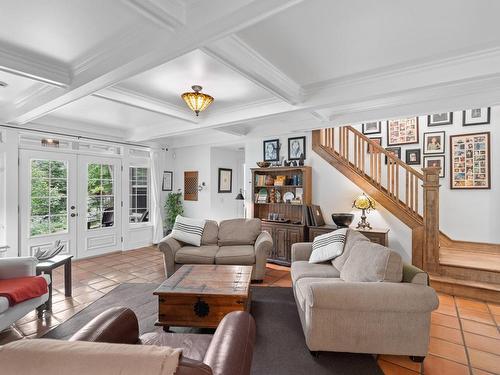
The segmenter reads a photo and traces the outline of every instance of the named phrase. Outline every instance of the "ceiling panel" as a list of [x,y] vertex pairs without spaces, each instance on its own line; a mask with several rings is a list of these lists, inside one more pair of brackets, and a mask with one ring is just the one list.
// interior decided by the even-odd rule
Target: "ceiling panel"
[[478,48],[485,44],[500,41],[500,23],[497,18],[500,13],[500,0],[424,0],[418,1],[382,0],[316,0],[303,2],[238,33],[242,39],[285,73],[302,85],[348,75],[408,61],[446,53],[456,50]]

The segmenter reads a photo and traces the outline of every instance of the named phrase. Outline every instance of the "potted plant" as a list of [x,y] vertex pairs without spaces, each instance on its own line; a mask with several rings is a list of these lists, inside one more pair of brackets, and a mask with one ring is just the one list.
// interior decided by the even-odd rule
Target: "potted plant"
[[171,231],[175,222],[176,217],[183,214],[182,197],[182,193],[183,192],[179,191],[175,193],[169,193],[166,200],[165,205],[165,228],[164,226],[165,235],[169,234]]

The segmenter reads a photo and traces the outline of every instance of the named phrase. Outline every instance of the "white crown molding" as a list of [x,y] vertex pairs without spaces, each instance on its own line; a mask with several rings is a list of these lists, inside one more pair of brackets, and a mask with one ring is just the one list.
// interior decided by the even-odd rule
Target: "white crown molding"
[[70,85],[71,81],[71,73],[69,67],[62,63],[46,57],[38,55],[30,51],[19,49],[19,48],[2,44],[0,47],[0,70],[12,73],[24,77],[52,85],[63,87]]
[[94,96],[127,105],[154,112],[163,114],[196,124],[200,121],[193,116],[193,113],[181,107],[152,97],[117,85],[115,86],[104,89],[92,95]]
[[233,34],[233,35],[221,39],[201,49],[224,64],[281,99],[292,105],[299,103],[303,100],[303,91],[300,85],[289,77],[252,48],[240,38]]
[[186,8],[185,4],[178,0],[165,0],[161,1],[157,0],[123,0],[124,3],[133,9],[138,13],[156,24],[173,32],[180,27],[182,27],[186,22]]

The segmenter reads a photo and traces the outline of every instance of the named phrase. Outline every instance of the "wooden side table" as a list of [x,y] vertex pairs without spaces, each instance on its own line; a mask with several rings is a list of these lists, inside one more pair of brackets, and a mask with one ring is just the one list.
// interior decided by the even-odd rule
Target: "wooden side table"
[[[373,242],[388,247],[388,235],[389,229],[382,229],[362,230],[354,229],[357,230]],[[334,225],[325,225],[323,226],[313,226],[309,227],[309,241],[312,242],[316,236],[331,232],[339,228]]]
[[[52,308],[52,290],[53,280],[52,271],[58,267],[64,265],[64,275],[65,297],[72,297],[72,277],[71,260],[73,257],[73,255],[57,255],[49,259],[42,261],[36,265],[36,274],[39,275],[43,274],[47,274],[51,277],[51,282],[48,287],[49,291],[49,298],[45,305],[45,309],[50,311]],[[43,312],[44,306],[42,305],[37,309],[40,316]]]

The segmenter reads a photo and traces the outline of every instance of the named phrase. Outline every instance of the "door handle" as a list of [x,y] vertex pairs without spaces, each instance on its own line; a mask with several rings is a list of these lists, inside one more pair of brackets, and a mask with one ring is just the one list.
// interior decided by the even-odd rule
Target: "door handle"
[[71,213],[70,216],[73,217],[77,216],[77,214],[75,213]]
[[70,209],[74,210],[76,208],[73,204],[70,208]]

